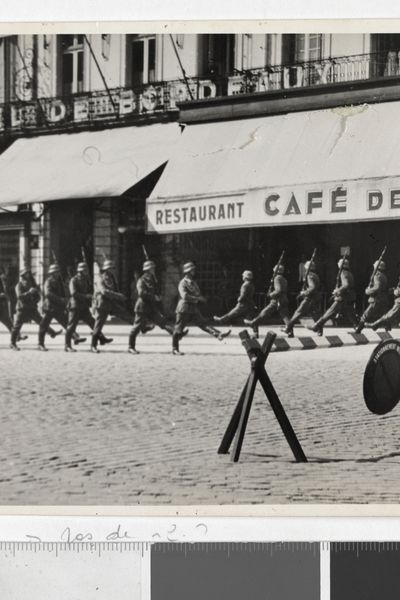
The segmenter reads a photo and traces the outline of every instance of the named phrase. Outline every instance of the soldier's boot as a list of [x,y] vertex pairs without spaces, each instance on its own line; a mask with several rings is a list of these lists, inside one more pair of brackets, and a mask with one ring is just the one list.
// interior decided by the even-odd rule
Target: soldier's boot
[[95,353],[100,353],[100,351],[97,347],[98,340],[98,336],[96,335],[92,335],[91,345],[90,350],[90,352]]
[[46,331],[42,330],[39,330],[38,343],[38,350],[46,352],[47,350],[46,346],[45,345],[45,337]]
[[29,336],[24,334],[19,334],[18,337],[17,341],[23,341],[27,340]]
[[380,328],[386,327],[387,325],[387,321],[385,318],[381,318],[373,322],[369,323],[365,323],[365,325],[370,327],[375,331]]
[[231,331],[232,330],[228,330],[225,332],[221,332],[217,329],[211,326],[205,326],[205,331],[211,335],[212,335],[218,339],[219,341],[223,341],[224,338],[230,335]]
[[63,329],[57,330],[53,330],[53,329],[49,327],[48,330],[48,332],[51,338],[53,339],[59,335],[61,335],[63,333]]
[[75,345],[86,342],[87,338],[85,337],[80,337],[78,333],[74,332],[72,336],[73,340]]
[[10,348],[16,351],[18,351],[21,349],[17,346],[18,332],[15,331],[13,329],[11,333]]
[[137,333],[131,333],[129,337],[129,339],[128,352],[132,354],[138,354],[141,353],[137,350],[136,349],[136,341]]
[[293,338],[294,336],[294,330],[293,332],[294,326],[294,322],[291,320],[287,322],[284,327],[281,327],[280,330],[285,333],[288,337],[289,338]]
[[173,333],[172,340],[172,354],[175,355],[184,355],[184,353],[180,351],[179,346],[179,341],[181,338],[181,334],[177,333]]
[[307,330],[308,329],[318,334],[316,335],[322,336],[323,334],[323,327],[324,323],[321,319],[317,321],[311,326],[307,326]]
[[354,329],[354,331],[356,334],[360,334],[364,328],[366,324],[364,320],[362,319],[361,318],[358,324]]
[[73,335],[67,330],[66,332],[65,339],[65,346],[64,348],[65,352],[76,352],[76,350],[72,347],[71,343]]
[[102,332],[101,335],[99,337],[99,342],[102,346],[113,342],[113,338],[107,338]]

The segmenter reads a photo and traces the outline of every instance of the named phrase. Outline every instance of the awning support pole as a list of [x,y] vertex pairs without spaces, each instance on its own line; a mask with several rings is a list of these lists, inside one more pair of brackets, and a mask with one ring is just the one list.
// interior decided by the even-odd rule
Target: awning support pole
[[98,70],[105,88],[109,97],[110,101],[112,105],[117,118],[119,118],[119,113],[116,105],[113,98],[110,90],[108,86],[100,65],[94,52],[91,44],[86,34],[84,34],[84,38],[89,48],[89,50]]
[[173,36],[172,34],[169,34],[170,39],[177,59],[187,88],[189,95],[191,100],[195,100],[194,99],[186,74],[185,70],[182,63],[174,41]]

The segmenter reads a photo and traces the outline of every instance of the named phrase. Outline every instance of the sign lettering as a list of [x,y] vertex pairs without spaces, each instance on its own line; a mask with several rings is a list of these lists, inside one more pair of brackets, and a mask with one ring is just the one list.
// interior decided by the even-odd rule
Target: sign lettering
[[321,223],[331,223],[400,218],[400,177],[381,179],[326,183],[322,184],[302,185],[263,190],[251,190],[245,193],[221,197],[206,197],[194,199],[174,199],[158,201],[157,198],[150,198],[147,203],[148,231],[161,233],[225,228],[252,227]]

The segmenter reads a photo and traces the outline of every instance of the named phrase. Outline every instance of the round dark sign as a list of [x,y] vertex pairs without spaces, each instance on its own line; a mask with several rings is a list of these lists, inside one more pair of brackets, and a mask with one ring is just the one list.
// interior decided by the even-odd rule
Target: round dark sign
[[382,415],[390,412],[396,406],[400,399],[400,341],[390,339],[379,343],[372,353],[365,370],[363,384],[363,393],[365,402],[368,409],[375,414]]

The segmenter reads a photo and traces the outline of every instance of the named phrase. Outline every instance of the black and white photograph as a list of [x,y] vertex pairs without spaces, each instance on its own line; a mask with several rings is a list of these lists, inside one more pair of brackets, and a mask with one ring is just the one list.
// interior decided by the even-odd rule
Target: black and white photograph
[[397,503],[400,492],[400,237],[400,33],[363,33],[275,32],[257,27],[251,32],[153,32],[142,27],[126,33],[54,33],[38,26],[37,33],[21,33],[15,25],[15,34],[0,35],[0,420],[1,426],[0,505],[239,505],[264,504]]

